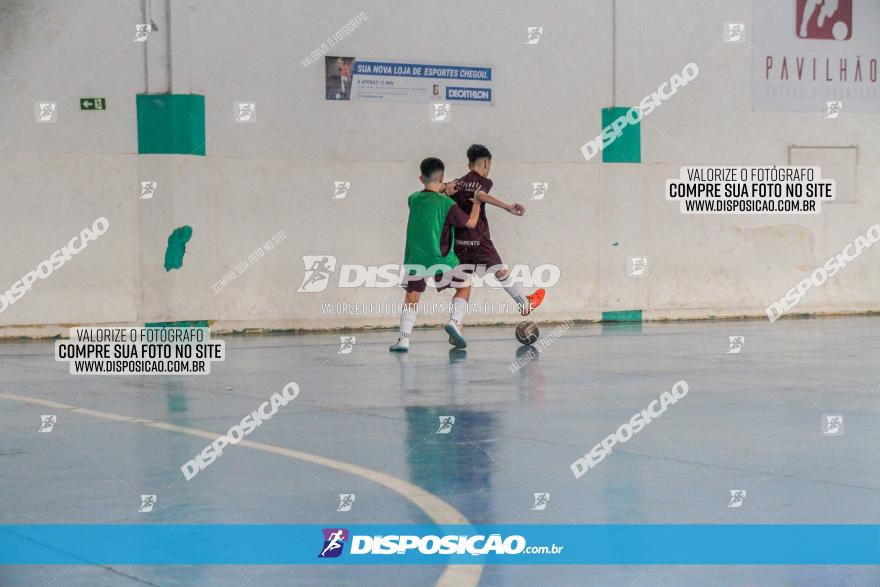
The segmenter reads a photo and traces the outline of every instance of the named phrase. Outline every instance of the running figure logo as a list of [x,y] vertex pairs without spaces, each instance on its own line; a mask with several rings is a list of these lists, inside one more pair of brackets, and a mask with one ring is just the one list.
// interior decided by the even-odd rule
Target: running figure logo
[[546,193],[549,189],[549,182],[532,182],[533,192],[530,198],[532,200],[541,200],[545,198]]
[[739,354],[743,348],[744,342],[744,336],[729,336],[729,348],[726,354]]
[[431,121],[444,123],[450,121],[450,105],[447,103],[431,103]]
[[455,416],[439,416],[440,425],[436,433],[439,434],[449,434],[452,430],[452,428],[455,422]]
[[141,186],[141,190],[140,199],[151,199],[154,195],[157,188],[157,181],[140,181]]
[[322,530],[324,538],[323,547],[317,558],[335,558],[340,556],[343,551],[343,547],[349,536],[349,530],[342,528],[328,528]]
[[830,414],[822,415],[822,435],[842,435],[844,431],[844,419],[842,415]]
[[144,513],[151,512],[156,502],[157,497],[155,494],[149,495],[140,495],[141,499],[141,504],[139,507],[138,512]]
[[730,490],[730,501],[728,507],[731,508],[738,508],[742,506],[746,495],[746,490]]
[[255,103],[250,102],[246,103],[237,103],[235,113],[235,121],[241,123],[250,123],[254,122],[256,118],[255,111]]
[[356,494],[339,494],[340,502],[336,512],[346,512],[351,511],[354,502],[356,498]]
[[344,199],[347,195],[347,191],[351,188],[351,183],[347,181],[335,181],[334,184],[335,190],[332,199]]
[[548,504],[551,495],[547,492],[542,492],[540,493],[534,493],[534,502],[530,510],[536,511],[545,510]]
[[839,115],[842,110],[842,101],[827,101],[824,112],[824,118],[829,119],[836,119]]
[[353,348],[356,343],[356,336],[340,336],[340,347],[337,354],[351,354]]
[[301,285],[297,292],[303,292],[310,293],[321,292],[325,290],[329,281],[330,274],[335,271],[336,263],[336,256],[307,256],[302,257],[305,268],[305,274]]
[[724,42],[731,43],[740,43],[744,41],[744,35],[745,27],[744,23],[725,23],[724,28]]
[[531,45],[535,45],[539,43],[543,32],[543,27],[527,27],[527,38],[524,44]]
[[135,24],[136,31],[136,35],[132,42],[144,42],[148,40],[149,33],[152,29],[152,24]]
[[48,433],[52,431],[57,420],[57,417],[54,415],[41,415],[41,424],[38,430],[39,433]]
[[648,257],[629,257],[628,275],[633,276],[642,276],[645,272],[647,268],[648,264]]
[[37,123],[54,123],[57,119],[57,107],[56,103],[49,102],[45,103],[39,102],[35,104],[35,118]]
[[841,41],[850,39],[852,35],[852,0],[797,0],[796,13],[796,21],[797,37],[804,39],[835,40]]

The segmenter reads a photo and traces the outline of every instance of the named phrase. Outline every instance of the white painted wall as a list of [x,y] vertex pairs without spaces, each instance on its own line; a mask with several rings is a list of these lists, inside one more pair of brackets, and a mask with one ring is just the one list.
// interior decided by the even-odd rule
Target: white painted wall
[[[600,131],[600,109],[612,104],[611,1],[506,2],[332,2],[300,4],[283,1],[174,0],[171,28],[164,1],[152,0],[152,13],[159,30],[149,46],[152,89],[167,82],[167,31],[189,31],[189,39],[172,40],[174,83],[206,96],[208,157],[137,156],[135,94],[144,91],[144,47],[131,41],[142,17],[140,1],[85,4],[46,0],[0,3],[0,193],[6,254],[0,266],[0,287],[4,290],[100,215],[109,218],[112,230],[0,315],[0,336],[54,334],[70,324],[209,319],[224,328],[314,328],[393,325],[396,318],[330,318],[321,315],[321,303],[400,301],[399,289],[328,289],[322,294],[296,294],[303,277],[302,255],[333,254],[340,263],[384,264],[401,262],[407,195],[417,189],[418,161],[428,154],[443,158],[451,175],[465,171],[464,151],[471,142],[485,142],[495,154],[492,177],[498,196],[527,204],[523,219],[490,208],[494,240],[508,263],[558,263],[563,279],[549,293],[541,319],[599,319],[603,310],[643,309],[648,319],[762,315],[765,307],[880,218],[880,115],[843,113],[837,121],[810,114],[756,113],[750,110],[750,46],[719,44],[721,22],[751,22],[751,3],[745,0],[617,0],[617,104],[632,105],[691,60],[699,63],[701,75],[643,122],[641,165],[584,162],[578,147]],[[849,203],[828,204],[819,216],[684,216],[662,196],[663,182],[685,164],[786,164],[789,145],[858,146],[858,164]],[[425,104],[331,103],[323,100],[323,63],[302,68],[301,59],[361,11],[368,20],[338,45],[338,53],[359,57],[493,65],[496,102],[492,107],[455,106],[451,125],[430,124]],[[880,311],[880,250],[870,250],[825,285],[810,292],[797,308],[808,313]],[[288,235],[281,245],[216,295],[211,285],[281,229]],[[185,223],[195,229],[181,271],[165,272],[162,266],[167,235]],[[40,126],[32,121],[34,101],[58,101],[59,123]],[[235,101],[257,102],[257,125],[232,122]],[[627,256],[650,258],[650,274],[638,279],[625,276]],[[79,112],[79,97],[107,97],[107,112]],[[528,202],[532,181],[549,181],[551,191],[543,201]],[[153,200],[137,200],[140,179],[160,181]],[[353,182],[347,199],[331,200],[334,179]],[[540,44],[524,46],[527,25],[545,27]],[[481,289],[473,300],[507,302],[504,292]],[[448,294],[428,293],[425,300],[448,301]]]

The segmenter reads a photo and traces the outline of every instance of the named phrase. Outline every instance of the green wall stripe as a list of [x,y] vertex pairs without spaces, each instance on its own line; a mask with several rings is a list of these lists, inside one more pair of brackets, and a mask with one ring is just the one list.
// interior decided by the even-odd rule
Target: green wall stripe
[[161,322],[149,322],[145,323],[145,328],[195,328],[199,327],[204,328],[208,328],[209,324],[208,320],[193,320],[191,321]]
[[642,322],[642,310],[625,310],[623,311],[610,311],[602,312],[602,322]]
[[197,94],[139,94],[136,96],[137,108],[138,152],[142,154],[166,154],[205,155],[205,97]]
[[[635,124],[628,124],[622,128],[622,134],[616,138],[613,142],[602,150],[602,161],[606,163],[641,163],[640,136],[640,121]],[[618,118],[627,114],[631,107],[616,106],[602,109],[602,129],[608,127]]]

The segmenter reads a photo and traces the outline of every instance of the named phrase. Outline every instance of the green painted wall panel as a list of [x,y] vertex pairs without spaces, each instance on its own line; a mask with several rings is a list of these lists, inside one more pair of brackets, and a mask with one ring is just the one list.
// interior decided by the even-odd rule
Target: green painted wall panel
[[136,96],[137,102],[138,152],[142,154],[164,154],[205,155],[205,97],[197,94],[140,94]]
[[[606,163],[641,163],[640,136],[640,122],[635,124],[628,124],[622,128],[622,134],[612,143],[602,150],[602,161]],[[617,107],[602,108],[602,128],[609,126],[618,118],[627,114],[631,107]]]
[[602,312],[602,322],[642,322],[642,310],[625,310],[623,311],[610,311]]

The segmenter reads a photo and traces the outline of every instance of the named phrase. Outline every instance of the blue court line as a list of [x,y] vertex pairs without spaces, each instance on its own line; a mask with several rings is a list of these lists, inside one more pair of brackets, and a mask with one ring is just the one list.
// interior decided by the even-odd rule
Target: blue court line
[[[346,532],[338,557],[318,558],[326,545],[324,530],[339,530],[339,526],[317,525],[66,524],[0,525],[0,564],[120,564],[143,565],[182,564],[527,564],[742,565],[805,565],[809,564],[880,565],[880,525],[789,524],[785,525],[354,525],[342,527]],[[527,546],[563,547],[556,553],[482,554],[423,554],[414,547],[399,555],[395,541],[392,554],[376,554],[368,546],[375,536],[484,536],[475,540],[474,547],[482,548],[491,534],[500,534],[499,542],[520,535]],[[365,554],[352,554],[352,546],[358,542]]]

